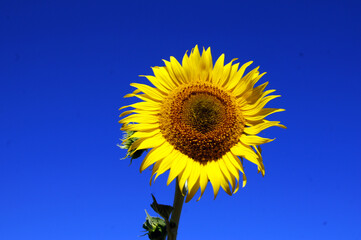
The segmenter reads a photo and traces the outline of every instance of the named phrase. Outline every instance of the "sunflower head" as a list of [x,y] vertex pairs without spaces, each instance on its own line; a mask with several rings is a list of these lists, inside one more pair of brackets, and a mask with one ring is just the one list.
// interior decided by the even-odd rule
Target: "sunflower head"
[[273,140],[257,136],[261,131],[269,127],[274,126],[285,128],[279,121],[269,121],[264,118],[271,114],[285,110],[276,108],[264,108],[267,103],[280,95],[268,95],[276,90],[265,90],[268,82],[255,86],[258,81],[264,74],[259,74],[258,67],[245,74],[245,70],[252,62],[245,63],[240,68],[238,63],[233,64],[236,59],[225,65],[223,53],[213,65],[210,48],[204,49],[201,56],[197,46],[189,54],[185,54],[181,64],[172,56],[169,61],[164,61],[165,66],[152,68],[154,75],[150,76],[145,76],[153,86],[135,83],[130,84],[137,89],[124,97],[138,97],[141,101],[120,109],[133,108],[122,113],[120,122],[124,131],[135,131],[131,138],[136,139],[127,150],[131,155],[139,150],[152,149],[146,156],[141,164],[140,171],[153,165],[151,180],[169,170],[168,185],[178,176],[180,190],[187,182],[188,190],[186,202],[193,198],[196,192],[200,189],[200,198],[203,194],[208,183],[212,184],[215,198],[221,186],[230,196],[238,191],[241,180],[243,188],[247,182],[242,163],[244,159],[256,164],[259,172],[265,174],[260,145]]

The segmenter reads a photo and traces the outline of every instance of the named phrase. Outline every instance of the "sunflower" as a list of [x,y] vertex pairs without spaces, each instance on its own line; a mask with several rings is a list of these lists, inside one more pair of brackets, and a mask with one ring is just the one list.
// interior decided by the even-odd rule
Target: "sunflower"
[[285,128],[279,121],[269,121],[264,118],[271,114],[285,110],[276,108],[264,108],[269,101],[281,95],[268,95],[276,90],[264,90],[269,82],[254,86],[265,73],[260,74],[258,67],[245,74],[246,69],[253,61],[245,63],[239,69],[239,63],[234,63],[235,59],[224,66],[224,53],[220,56],[213,66],[211,51],[203,49],[202,56],[197,46],[189,54],[185,53],[181,65],[174,57],[170,57],[170,61],[164,61],[165,66],[152,68],[154,76],[145,76],[155,87],[137,83],[129,84],[137,89],[124,97],[136,97],[143,101],[121,108],[133,108],[123,112],[120,116],[121,130],[135,132],[131,137],[136,139],[127,151],[133,153],[139,150],[152,149],[145,157],[140,167],[140,172],[153,165],[150,182],[155,178],[169,170],[168,185],[177,177],[180,190],[187,184],[187,195],[186,202],[192,199],[200,188],[200,200],[209,181],[212,185],[215,199],[221,186],[230,196],[238,191],[240,180],[244,188],[247,181],[243,166],[243,158],[257,165],[259,173],[265,174],[260,145],[274,140],[257,136],[262,130],[274,126]]

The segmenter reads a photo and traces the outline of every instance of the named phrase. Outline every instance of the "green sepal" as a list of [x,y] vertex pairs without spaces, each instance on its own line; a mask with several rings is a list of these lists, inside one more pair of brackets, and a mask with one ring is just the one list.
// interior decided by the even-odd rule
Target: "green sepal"
[[122,139],[122,144],[117,144],[117,146],[123,149],[127,149],[128,150],[126,156],[122,159],[130,158],[130,164],[131,164],[133,159],[136,159],[140,157],[147,149],[137,150],[129,150],[131,146],[135,141],[139,139],[140,138],[134,138],[130,137],[136,132],[134,131],[125,131],[126,135],[125,133],[124,139]]

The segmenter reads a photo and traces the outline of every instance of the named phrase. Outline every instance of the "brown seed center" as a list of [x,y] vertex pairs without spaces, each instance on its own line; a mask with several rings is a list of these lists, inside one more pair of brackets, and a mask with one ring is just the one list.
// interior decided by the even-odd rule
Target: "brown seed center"
[[163,104],[160,116],[160,128],[163,135],[166,139],[173,147],[194,160],[202,162],[220,159],[226,153],[238,142],[244,127],[244,119],[236,105],[236,100],[232,97],[224,90],[212,85],[203,83],[188,85],[175,90],[165,100]]
[[217,98],[208,94],[200,93],[198,94],[192,94],[189,99],[185,100],[181,114],[183,118],[182,120],[191,127],[200,132],[204,134],[210,131],[215,129],[218,124],[223,121],[225,111],[224,107],[221,101]]

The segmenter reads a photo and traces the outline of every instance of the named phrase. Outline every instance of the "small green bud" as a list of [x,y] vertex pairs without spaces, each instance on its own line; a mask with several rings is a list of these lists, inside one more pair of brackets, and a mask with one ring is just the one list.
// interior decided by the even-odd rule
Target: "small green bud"
[[125,134],[123,139],[122,140],[122,144],[118,144],[116,145],[122,149],[126,149],[128,150],[126,156],[122,159],[130,158],[132,164],[132,160],[135,159],[139,158],[146,149],[138,150],[129,150],[131,146],[135,141],[139,139],[140,138],[134,138],[130,137],[136,132],[134,131],[125,131]]
[[149,239],[154,240],[165,240],[167,235],[166,226],[165,220],[162,219],[157,217],[153,217],[148,214],[146,210],[145,210],[147,217],[146,216],[146,221],[144,222],[143,227],[147,232]]

